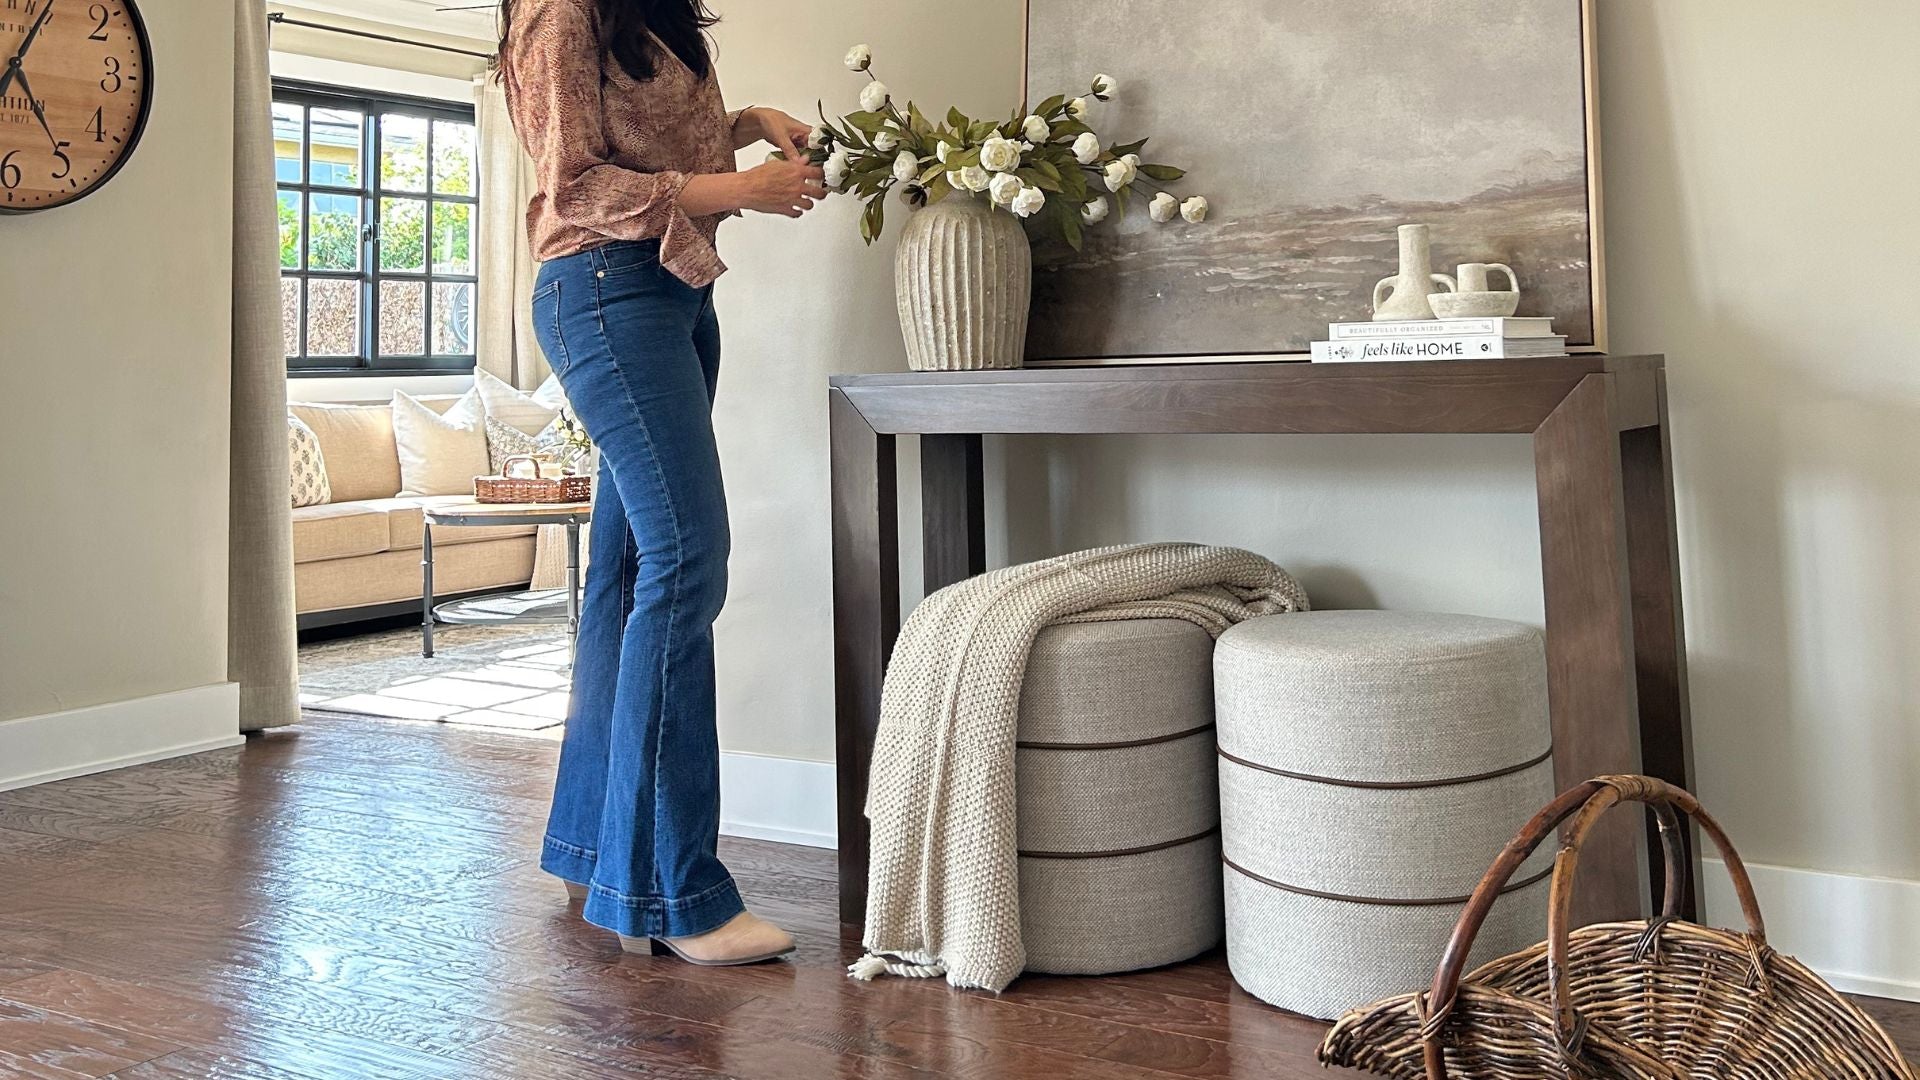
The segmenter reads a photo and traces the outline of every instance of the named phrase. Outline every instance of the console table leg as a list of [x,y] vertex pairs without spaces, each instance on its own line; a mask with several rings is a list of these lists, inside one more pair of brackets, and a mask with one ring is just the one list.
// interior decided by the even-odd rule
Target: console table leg
[[[1665,376],[1656,372],[1658,424],[1622,432],[1620,440],[1632,605],[1634,653],[1639,706],[1642,771],[1690,790],[1694,782],[1683,621],[1680,595],[1671,454],[1668,432]],[[1682,904],[1682,917],[1697,920],[1699,867],[1697,837],[1686,829],[1693,884]]]
[[869,831],[864,809],[869,764],[878,723],[884,668],[898,633],[900,620],[897,503],[897,461],[894,436],[877,434],[841,391],[829,390],[831,489],[839,892],[841,920],[847,923],[863,924],[866,903]]
[[[1628,568],[1628,543],[1622,487],[1621,442],[1613,419],[1608,376],[1594,373],[1570,393],[1534,434],[1545,598],[1549,701],[1555,745],[1556,780],[1562,790],[1598,775],[1639,772],[1642,765]],[[1601,823],[1586,841],[1574,914],[1578,924],[1641,917],[1653,884],[1644,856],[1644,828],[1629,818]]]
[[938,434],[921,436],[920,447],[925,592],[929,593],[982,573],[985,569],[984,486],[982,437],[976,434]]

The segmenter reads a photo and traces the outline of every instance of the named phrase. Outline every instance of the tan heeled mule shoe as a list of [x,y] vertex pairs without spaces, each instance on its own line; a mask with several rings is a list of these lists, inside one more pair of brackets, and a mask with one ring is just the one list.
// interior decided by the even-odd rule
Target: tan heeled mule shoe
[[633,938],[621,935],[622,949],[631,953],[649,952],[653,955],[674,955],[686,962],[701,966],[736,966],[770,961],[792,953],[796,947],[794,939],[787,932],[749,912],[742,912],[721,927],[703,934],[676,938]]

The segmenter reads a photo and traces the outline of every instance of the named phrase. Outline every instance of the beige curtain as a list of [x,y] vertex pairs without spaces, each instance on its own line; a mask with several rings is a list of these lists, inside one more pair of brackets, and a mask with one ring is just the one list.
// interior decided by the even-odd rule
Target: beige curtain
[[525,211],[534,189],[533,168],[512,127],[503,89],[489,74],[476,80],[475,98],[480,146],[480,185],[483,196],[480,209],[478,266],[480,307],[476,320],[476,347],[478,367],[523,390],[535,389],[551,372],[534,336],[531,320],[531,300],[537,268],[531,253],[525,225]]
[[242,731],[292,724],[299,718],[286,411],[286,374],[280,317],[278,232],[271,123],[271,87],[268,60],[268,26],[263,0],[235,0],[234,180],[228,680],[239,684]]

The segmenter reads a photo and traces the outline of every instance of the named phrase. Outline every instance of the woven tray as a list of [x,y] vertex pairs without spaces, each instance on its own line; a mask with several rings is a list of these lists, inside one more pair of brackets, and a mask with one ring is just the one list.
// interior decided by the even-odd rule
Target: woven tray
[[[590,501],[593,479],[589,476],[568,476],[549,478],[539,477],[539,462],[531,456],[517,455],[506,460],[502,466],[502,475],[478,477],[474,480],[476,501],[485,504],[571,503]],[[531,477],[513,476],[514,466],[521,462],[527,463],[535,474]]]

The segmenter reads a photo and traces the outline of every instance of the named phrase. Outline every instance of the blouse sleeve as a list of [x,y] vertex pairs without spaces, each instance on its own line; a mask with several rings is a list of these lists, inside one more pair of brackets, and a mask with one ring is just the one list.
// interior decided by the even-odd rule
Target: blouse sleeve
[[661,266],[697,286],[712,280],[724,269],[714,248],[678,204],[690,174],[676,171],[638,172],[610,161],[601,94],[598,38],[589,13],[579,0],[524,0],[515,15],[526,21],[516,29],[506,62],[511,64],[518,102],[517,119],[533,157],[540,188],[547,193],[555,216],[573,226],[621,240],[662,239]]

